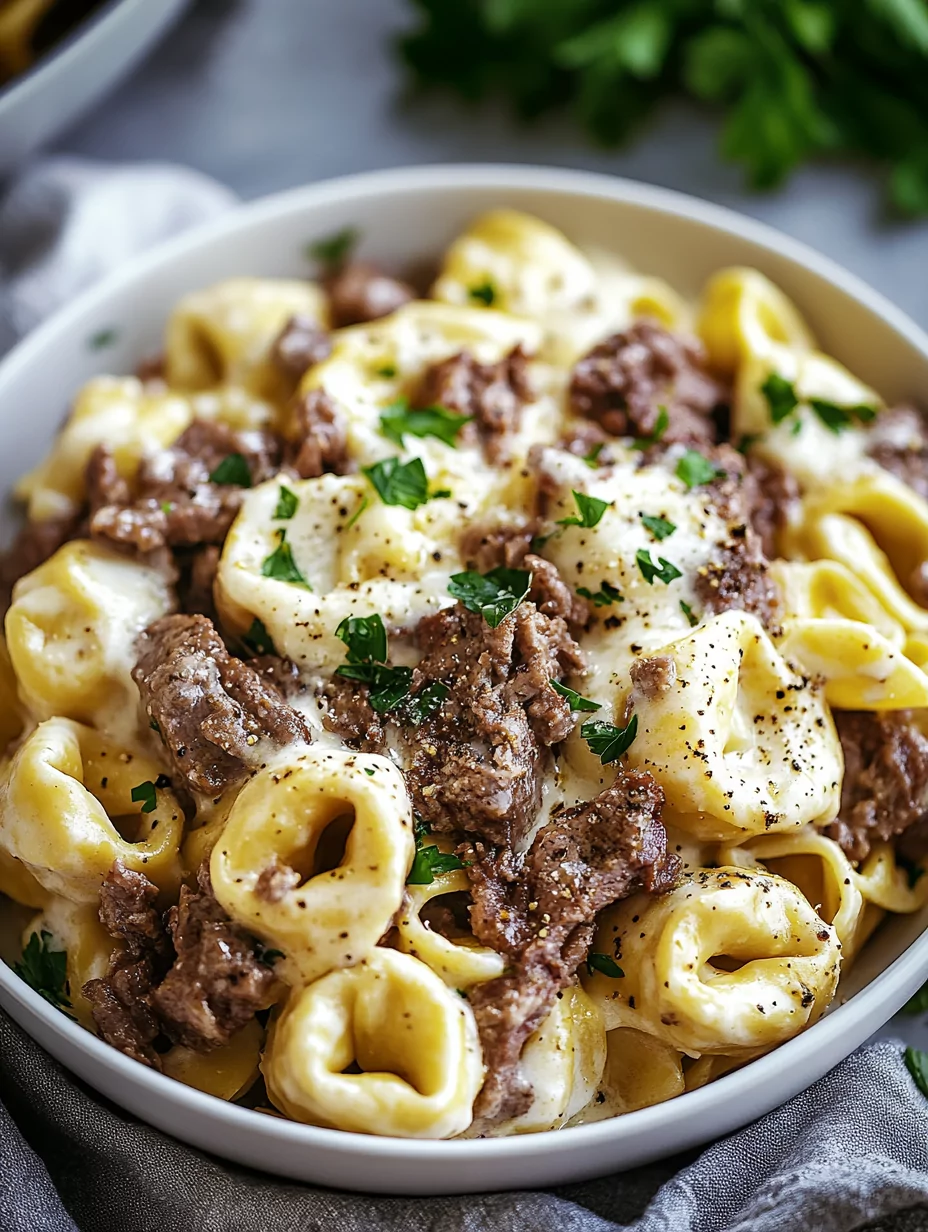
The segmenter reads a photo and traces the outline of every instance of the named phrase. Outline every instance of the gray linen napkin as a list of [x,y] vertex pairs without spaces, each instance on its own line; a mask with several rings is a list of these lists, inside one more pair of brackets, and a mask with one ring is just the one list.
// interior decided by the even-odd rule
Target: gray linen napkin
[[[213,1159],[137,1122],[74,1080],[0,1012],[0,1232],[255,1232],[307,1232],[334,1227],[349,1232],[488,1232],[549,1232],[838,1232],[867,1227],[873,1232],[910,1232],[928,1228],[928,1105],[905,1070],[898,1042],[885,1041],[863,1048],[800,1096],[750,1127],[703,1151],[598,1180],[544,1192],[417,1199],[349,1195],[275,1180]],[[227,208],[234,199],[227,190],[188,169],[148,165],[112,167],[59,158],[38,165],[16,183],[0,206],[0,352],[57,306],[134,252]]]

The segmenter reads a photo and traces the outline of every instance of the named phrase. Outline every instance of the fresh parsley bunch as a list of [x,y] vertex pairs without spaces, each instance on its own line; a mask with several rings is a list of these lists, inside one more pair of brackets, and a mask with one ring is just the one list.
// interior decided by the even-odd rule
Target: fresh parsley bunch
[[418,86],[447,86],[473,101],[495,92],[509,96],[519,114],[528,118],[554,107],[568,106],[593,137],[610,145],[627,138],[663,96],[681,92],[727,109],[720,145],[724,157],[744,164],[751,185],[765,189],[779,184],[800,162],[821,153],[871,156],[888,169],[891,198],[908,213],[928,213],[928,0],[412,0],[422,17],[418,28],[402,42],[402,53]]

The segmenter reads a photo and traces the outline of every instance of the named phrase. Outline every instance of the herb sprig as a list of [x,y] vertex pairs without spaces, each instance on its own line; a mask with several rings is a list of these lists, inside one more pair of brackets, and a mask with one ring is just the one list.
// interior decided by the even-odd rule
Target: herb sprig
[[22,960],[13,964],[14,973],[22,979],[51,1005],[66,1013],[67,1017],[74,1019],[67,1011],[72,1008],[67,977],[67,951],[51,949],[52,934],[45,930],[32,933],[23,951]]
[[471,612],[482,614],[489,625],[495,629],[528,595],[533,576],[530,572],[500,567],[483,574],[471,571],[451,575],[447,591]]
[[417,819],[415,830],[416,852],[407,880],[408,885],[425,885],[432,884],[437,876],[465,868],[465,863],[453,853],[442,853],[435,844],[426,845],[425,840],[430,832],[428,826],[421,819]]
[[615,761],[628,750],[636,737],[638,728],[638,716],[633,713],[628,722],[623,728],[601,720],[588,721],[581,726],[581,736],[587,743],[591,751],[600,757],[601,764],[606,765]]
[[459,432],[474,417],[453,411],[439,405],[418,409],[411,409],[407,398],[399,398],[382,411],[380,417],[380,430],[383,435],[402,448],[407,435],[419,438],[434,437],[455,449]]

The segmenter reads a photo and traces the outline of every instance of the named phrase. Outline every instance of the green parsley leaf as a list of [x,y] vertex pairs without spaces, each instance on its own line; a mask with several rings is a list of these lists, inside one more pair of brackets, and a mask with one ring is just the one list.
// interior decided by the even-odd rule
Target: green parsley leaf
[[489,625],[495,628],[527,597],[533,577],[530,572],[501,567],[490,571],[484,575],[471,571],[451,575],[447,591],[470,611],[482,614]]
[[362,473],[366,475],[385,504],[414,510],[429,500],[451,495],[449,491],[443,490],[429,493],[427,477],[421,458],[414,458],[405,464],[394,456],[362,469]]
[[387,713],[397,708],[409,692],[413,670],[402,666],[387,665],[387,634],[380,614],[374,614],[368,617],[345,617],[334,631],[336,635],[347,647],[346,663],[337,667],[334,674],[368,685],[370,706],[378,713]]
[[608,606],[614,603],[624,601],[622,594],[608,582],[604,581],[601,585],[601,589],[595,593],[585,587],[578,587],[576,593],[581,596],[591,601],[598,607]]
[[814,398],[809,398],[809,406],[825,426],[834,433],[838,434],[850,427],[853,421],[864,422],[871,422],[877,415],[876,408],[865,404],[849,406],[842,406],[826,400]]
[[309,257],[331,271],[345,264],[350,257],[360,238],[360,232],[355,228],[349,226],[327,237],[321,238],[307,245],[306,252]]
[[361,500],[354,512],[345,524],[344,528],[345,532],[354,526],[369,504],[369,500],[365,495]]
[[583,528],[593,528],[600,522],[607,508],[611,507],[611,503],[589,495],[573,490],[572,493],[580,516],[572,516],[558,520],[557,524],[564,527],[577,526]]
[[550,684],[556,692],[567,699],[572,711],[595,712],[601,708],[601,704],[592,701],[554,679],[550,679]]
[[922,1051],[909,1047],[905,1049],[904,1058],[906,1066],[919,1089],[923,1095],[928,1096],[928,1052]]
[[633,442],[632,448],[639,451],[644,451],[661,440],[669,426],[669,415],[665,406],[659,407],[655,426],[651,434],[637,439]]
[[276,655],[276,649],[272,639],[261,619],[254,618],[250,627],[242,639],[246,646],[257,654],[262,655],[266,654]]
[[[67,977],[67,952],[62,950],[53,950],[49,943],[54,939],[50,932],[42,930],[40,934],[33,931],[23,951],[22,960],[13,964],[13,972],[54,1007],[65,1011],[71,1007]],[[66,1015],[73,1020],[73,1015]]]
[[375,375],[376,375],[384,379],[391,379],[395,378],[397,374],[397,370],[395,366],[391,364],[386,364],[379,367],[375,370]]
[[599,442],[593,446],[591,450],[584,456],[583,460],[592,470],[597,467],[599,456],[604,447],[605,442]]
[[641,520],[644,525],[658,541],[662,541],[674,533],[677,528],[675,524],[661,517],[641,514]]
[[132,788],[131,793],[131,800],[134,802],[142,802],[141,813],[150,813],[154,811],[157,806],[156,792],[155,785],[152,781],[148,780]]
[[424,838],[429,829],[421,823],[415,828],[416,848],[415,858],[407,878],[407,885],[425,885],[432,884],[437,876],[464,868],[465,864],[454,853],[443,853],[433,844],[424,846]]
[[284,952],[278,949],[269,948],[265,948],[259,941],[254,944],[255,956],[258,962],[267,967],[273,967],[277,961],[284,957]]
[[382,617],[376,613],[367,617],[347,617],[342,620],[334,633],[347,646],[347,658],[349,663],[387,662],[387,636]]
[[735,446],[736,450],[744,456],[749,452],[753,445],[763,438],[763,433],[746,433],[741,436]]
[[794,385],[787,379],[776,373],[770,373],[760,387],[767,401],[771,419],[774,424],[778,424],[792,414],[799,405],[799,399],[796,393]]
[[646,582],[653,585],[655,578],[667,584],[677,578],[682,577],[682,572],[674,565],[663,557],[659,557],[659,567],[652,562],[649,550],[639,549],[636,553],[636,560]]
[[602,720],[588,721],[581,726],[581,736],[588,744],[592,752],[600,757],[601,764],[605,765],[615,761],[631,746],[637,734],[638,720],[637,715],[633,714],[624,729]]
[[365,767],[364,770],[365,774],[372,777],[375,775],[375,770],[371,768]]
[[694,614],[690,605],[681,599],[680,604],[680,608],[687,619],[690,627],[696,627],[699,622],[699,618]]
[[380,422],[382,434],[402,448],[405,435],[421,438],[433,436],[452,448],[456,447],[456,439],[463,426],[472,420],[472,416],[457,413],[437,405],[417,410],[410,410],[407,398],[399,398],[381,413]]
[[167,500],[160,502],[160,510],[167,516],[173,511],[174,503],[170,501]]
[[498,297],[497,289],[491,280],[488,277],[484,282],[474,285],[468,289],[469,297],[473,300],[482,304],[486,307],[491,307],[496,301]]
[[624,978],[624,972],[611,956],[603,953],[589,952],[586,962],[587,972],[591,975],[597,972],[611,978]]
[[278,499],[273,516],[277,520],[290,520],[295,514],[299,505],[299,500],[295,493],[284,485],[280,485]]
[[303,575],[293,557],[291,545],[286,541],[286,528],[280,528],[275,531],[278,541],[278,545],[272,553],[262,562],[261,571],[263,576],[295,585],[311,592],[312,587]]
[[678,461],[675,473],[685,484],[688,489],[707,484],[725,473],[696,450],[688,449]]
[[899,1012],[908,1015],[928,1014],[928,982],[909,999]]
[[156,719],[150,716],[149,721],[149,726],[155,733],[160,735],[161,731],[160,726]]
[[106,328],[98,331],[93,334],[88,338],[87,343],[88,347],[92,350],[99,350],[111,347],[118,340],[118,331],[113,328]]
[[209,476],[210,482],[221,485],[235,486],[249,489],[252,485],[251,475],[246,459],[239,453],[234,453],[229,455],[221,461]]
[[449,692],[448,687],[439,682],[432,682],[424,687],[414,694],[410,693],[403,705],[402,709],[403,717],[414,726],[419,726],[428,718],[439,709]]

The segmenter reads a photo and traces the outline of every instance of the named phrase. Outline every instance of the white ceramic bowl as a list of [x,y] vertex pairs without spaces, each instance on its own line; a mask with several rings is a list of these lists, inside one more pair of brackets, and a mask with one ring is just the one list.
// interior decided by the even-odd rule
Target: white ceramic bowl
[[112,0],[74,28],[65,38],[40,58],[32,67],[0,89],[0,173],[10,169],[70,125],[126,75],[187,4],[188,0]]
[[[362,175],[300,189],[247,206],[134,262],[85,294],[32,334],[0,366],[0,424],[6,424],[8,445],[0,453],[0,490],[43,454],[74,390],[99,370],[130,371],[138,359],[157,351],[167,311],[183,292],[234,274],[294,275],[305,270],[305,243],[351,223],[363,232],[362,254],[400,265],[436,255],[476,212],[501,204],[534,212],[582,243],[613,246],[643,270],[665,277],[685,294],[694,294],[712,270],[734,263],[753,264],[774,279],[802,308],[824,345],[890,399],[918,396],[928,389],[928,337],[882,297],[826,259],[761,225],[692,198],[619,180],[574,172],[502,167],[439,167]],[[870,942],[841,992],[845,1001],[809,1031],[737,1072],[670,1102],[615,1119],[565,1131],[483,1141],[417,1141],[377,1138],[307,1127],[229,1105],[147,1070],[65,1019],[0,963],[0,1004],[49,1052],[96,1089],[138,1117],[202,1149],[269,1172],[349,1189],[412,1194],[475,1191],[555,1184],[633,1166],[721,1136],[769,1111],[817,1079],[885,1022],[928,976],[928,917],[891,918]],[[116,328],[113,348],[102,353],[87,346],[93,334]]]

